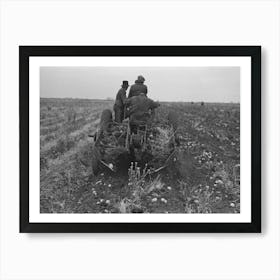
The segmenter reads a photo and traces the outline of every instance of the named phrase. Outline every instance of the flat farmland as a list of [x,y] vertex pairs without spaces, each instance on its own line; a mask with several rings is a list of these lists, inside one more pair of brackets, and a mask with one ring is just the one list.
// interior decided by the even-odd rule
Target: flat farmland
[[70,99],[46,99],[42,98],[40,104],[40,213],[207,213],[240,213],[239,165],[240,161],[240,104],[208,103],[203,104],[197,103],[163,102],[155,114],[158,122],[165,122],[169,111],[175,111],[179,117],[179,124],[178,131],[180,138],[179,152],[176,161],[161,172],[147,178],[141,177],[133,180],[129,176],[119,176],[107,170],[102,170],[96,177],[92,173],[91,167],[93,140],[87,136],[95,133],[98,128],[100,115],[103,110],[113,108],[113,101]]

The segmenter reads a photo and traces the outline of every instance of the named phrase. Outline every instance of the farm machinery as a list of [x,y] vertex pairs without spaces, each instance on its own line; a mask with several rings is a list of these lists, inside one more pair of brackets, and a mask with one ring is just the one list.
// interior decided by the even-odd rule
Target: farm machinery
[[106,126],[106,129],[102,129],[101,125],[96,133],[90,136],[94,138],[93,148],[92,169],[93,173],[97,174],[104,168],[112,172],[120,174],[121,173],[126,174],[133,163],[137,165],[139,168],[148,169],[151,174],[156,173],[165,168],[172,162],[176,161],[176,157],[178,153],[178,139],[176,131],[177,127],[170,119],[162,120],[155,120],[154,116],[151,116],[147,121],[133,125],[128,118],[121,123],[117,123],[111,120]]

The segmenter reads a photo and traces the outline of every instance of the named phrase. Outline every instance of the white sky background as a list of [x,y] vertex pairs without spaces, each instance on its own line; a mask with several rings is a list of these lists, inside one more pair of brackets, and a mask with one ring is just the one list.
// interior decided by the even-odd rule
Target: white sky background
[[154,100],[165,101],[180,101],[189,102],[193,101],[218,102],[240,102],[240,67],[40,67],[40,96],[48,98],[79,98],[98,99],[115,98],[117,92],[123,80],[128,80],[131,86],[139,75],[143,75],[146,79],[145,83],[148,87],[148,96]]

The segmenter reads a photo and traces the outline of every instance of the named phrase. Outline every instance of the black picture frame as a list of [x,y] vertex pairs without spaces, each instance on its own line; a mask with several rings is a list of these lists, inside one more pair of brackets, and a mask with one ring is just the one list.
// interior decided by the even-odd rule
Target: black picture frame
[[[261,46],[19,46],[19,97],[20,103],[19,107],[20,125],[20,233],[71,233],[172,233],[247,233],[261,233]],[[29,218],[29,111],[29,58],[33,56],[141,56],[251,56],[251,166],[251,223],[30,223]]]

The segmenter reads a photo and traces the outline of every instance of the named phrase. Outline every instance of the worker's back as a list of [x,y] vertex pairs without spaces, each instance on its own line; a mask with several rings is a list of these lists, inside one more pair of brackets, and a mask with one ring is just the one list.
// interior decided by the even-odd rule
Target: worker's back
[[149,112],[149,110],[153,109],[157,107],[158,107],[158,103],[153,101],[153,100],[143,95],[138,95],[140,96],[134,96],[128,99],[127,101],[127,105],[129,109],[129,115],[135,114],[139,114]]
[[131,98],[131,97],[140,95],[140,93],[144,93],[146,96],[148,91],[147,88],[148,87],[144,84],[140,82],[136,81],[135,80],[135,84],[133,84],[130,88],[128,97]]
[[128,107],[127,115],[130,119],[130,121],[134,123],[139,122],[139,123],[144,122],[144,123],[148,121],[151,115],[151,111],[160,105],[159,104],[158,102],[154,102],[153,100],[146,97],[145,95],[141,94],[142,95],[132,97],[127,100],[127,109]]
[[118,92],[116,96],[115,103],[116,106],[123,107],[124,105],[124,103],[126,99],[126,93],[125,89],[121,88]]

